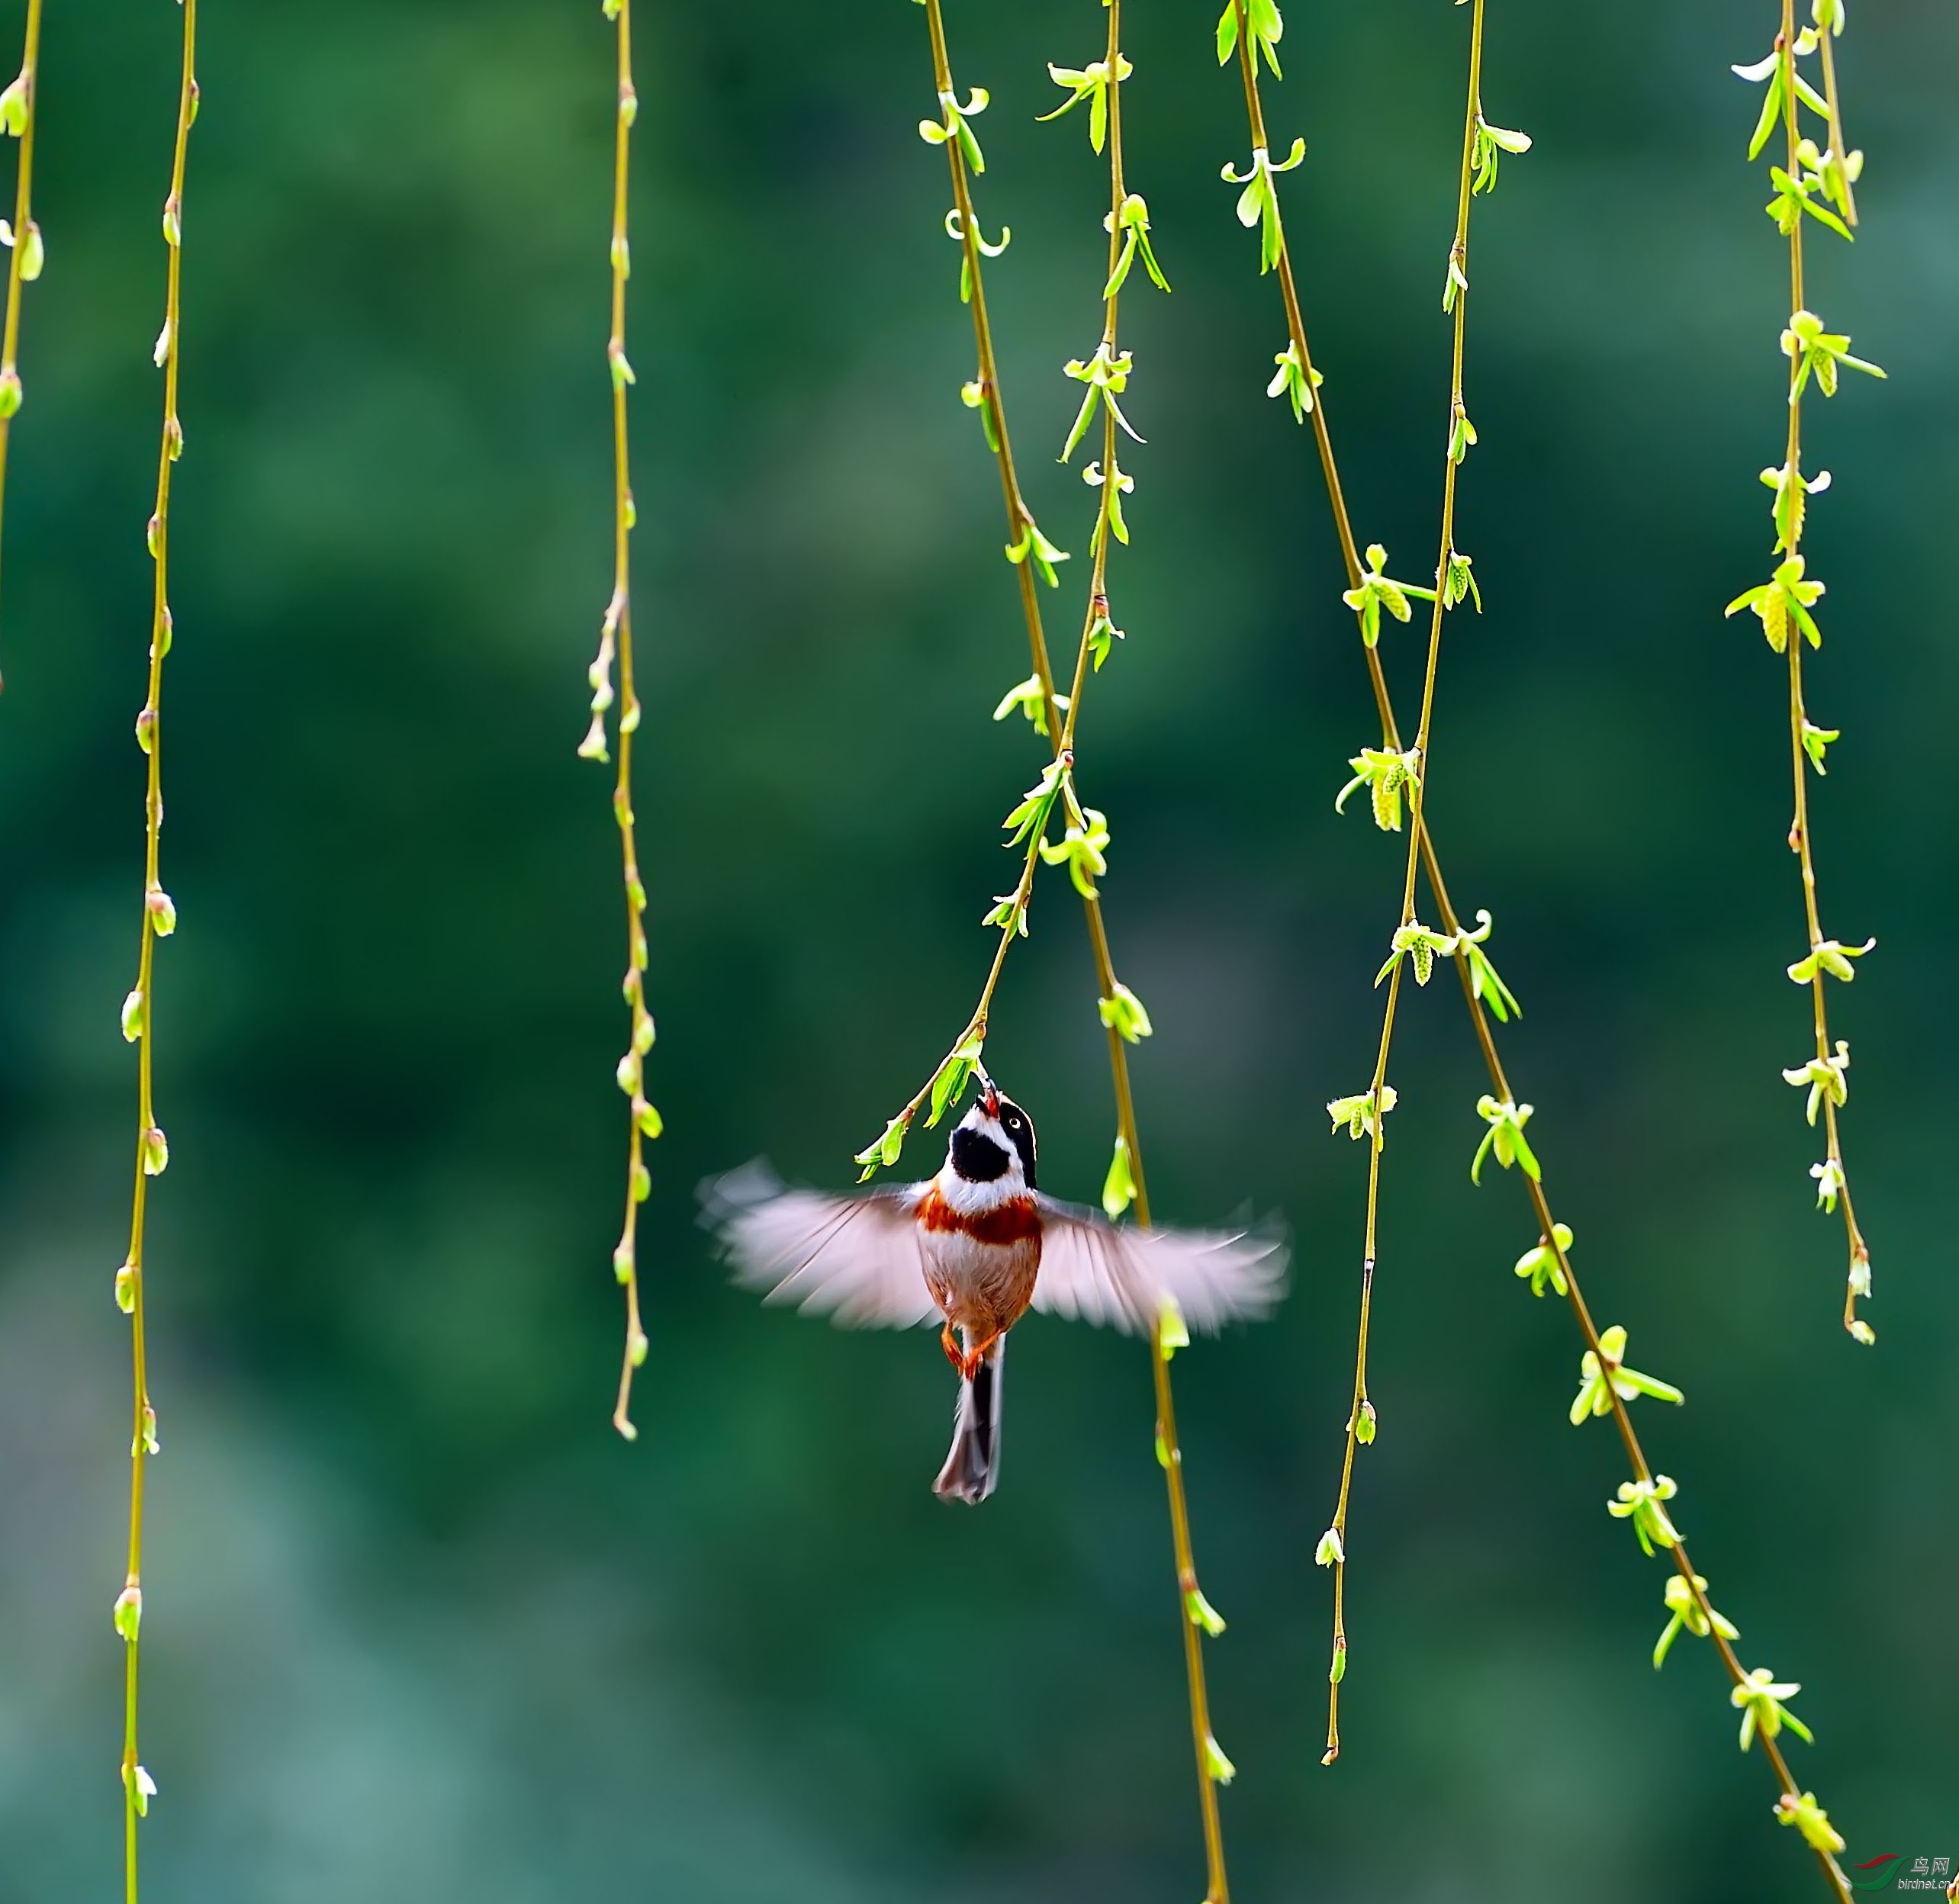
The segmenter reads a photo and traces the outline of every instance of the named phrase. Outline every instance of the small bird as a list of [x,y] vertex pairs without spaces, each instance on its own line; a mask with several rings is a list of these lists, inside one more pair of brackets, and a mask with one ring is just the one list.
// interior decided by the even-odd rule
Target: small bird
[[1188,1327],[1211,1333],[1230,1320],[1266,1316],[1283,1296],[1287,1253],[1276,1233],[1201,1233],[1118,1227],[1095,1211],[1058,1201],[1037,1190],[1037,1146],[1031,1119],[981,1072],[979,1096],[951,1134],[944,1165],[933,1179],[847,1197],[785,1186],[760,1162],[703,1185],[703,1221],[719,1231],[739,1282],[847,1327],[909,1327],[940,1319],[942,1348],[960,1377],[952,1445],[934,1492],[975,1505],[993,1493],[999,1476],[1002,1358],[1007,1333],[1030,1307],[1140,1334],[1153,1332],[1172,1298]]

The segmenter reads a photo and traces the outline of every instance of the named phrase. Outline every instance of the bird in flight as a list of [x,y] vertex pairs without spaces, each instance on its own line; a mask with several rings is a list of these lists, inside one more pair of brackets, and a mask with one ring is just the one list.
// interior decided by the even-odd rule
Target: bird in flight
[[703,1185],[704,1220],[719,1233],[738,1282],[846,1327],[911,1327],[938,1320],[944,1352],[960,1377],[952,1445],[934,1492],[975,1505],[993,1493],[999,1474],[1002,1365],[1006,1335],[1030,1307],[1134,1333],[1152,1333],[1173,1303],[1188,1328],[1213,1333],[1228,1320],[1263,1318],[1283,1296],[1287,1252],[1270,1231],[1198,1232],[1118,1227],[1097,1211],[1060,1201],[1037,1191],[1035,1131],[1028,1114],[981,1073],[980,1095],[951,1134],[944,1165],[932,1179],[849,1196],[783,1186],[760,1161]]

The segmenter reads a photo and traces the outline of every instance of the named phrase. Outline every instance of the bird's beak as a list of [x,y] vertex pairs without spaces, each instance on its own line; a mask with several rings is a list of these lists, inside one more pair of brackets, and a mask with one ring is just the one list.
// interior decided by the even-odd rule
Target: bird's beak
[[996,1118],[999,1114],[999,1095],[996,1089],[989,1081],[984,1089],[983,1101],[984,1108],[988,1117]]

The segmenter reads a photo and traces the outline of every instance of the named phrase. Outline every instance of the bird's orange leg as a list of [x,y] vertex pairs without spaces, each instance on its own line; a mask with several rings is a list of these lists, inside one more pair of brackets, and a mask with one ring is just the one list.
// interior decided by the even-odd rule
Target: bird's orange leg
[[955,1369],[964,1373],[964,1358],[951,1323],[949,1320],[942,1329],[941,1339],[942,1348],[949,1362]]
[[975,1378],[987,1352],[1005,1331],[996,1330],[971,1349],[963,1356],[957,1359],[963,1378],[970,1381]]

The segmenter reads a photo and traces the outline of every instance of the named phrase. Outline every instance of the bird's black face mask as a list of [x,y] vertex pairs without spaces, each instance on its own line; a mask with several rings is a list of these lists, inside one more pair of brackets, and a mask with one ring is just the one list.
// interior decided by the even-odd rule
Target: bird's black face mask
[[954,1132],[951,1143],[951,1158],[955,1171],[962,1179],[972,1182],[995,1182],[1005,1174],[1008,1166],[1009,1153],[990,1137],[982,1132],[960,1128]]

